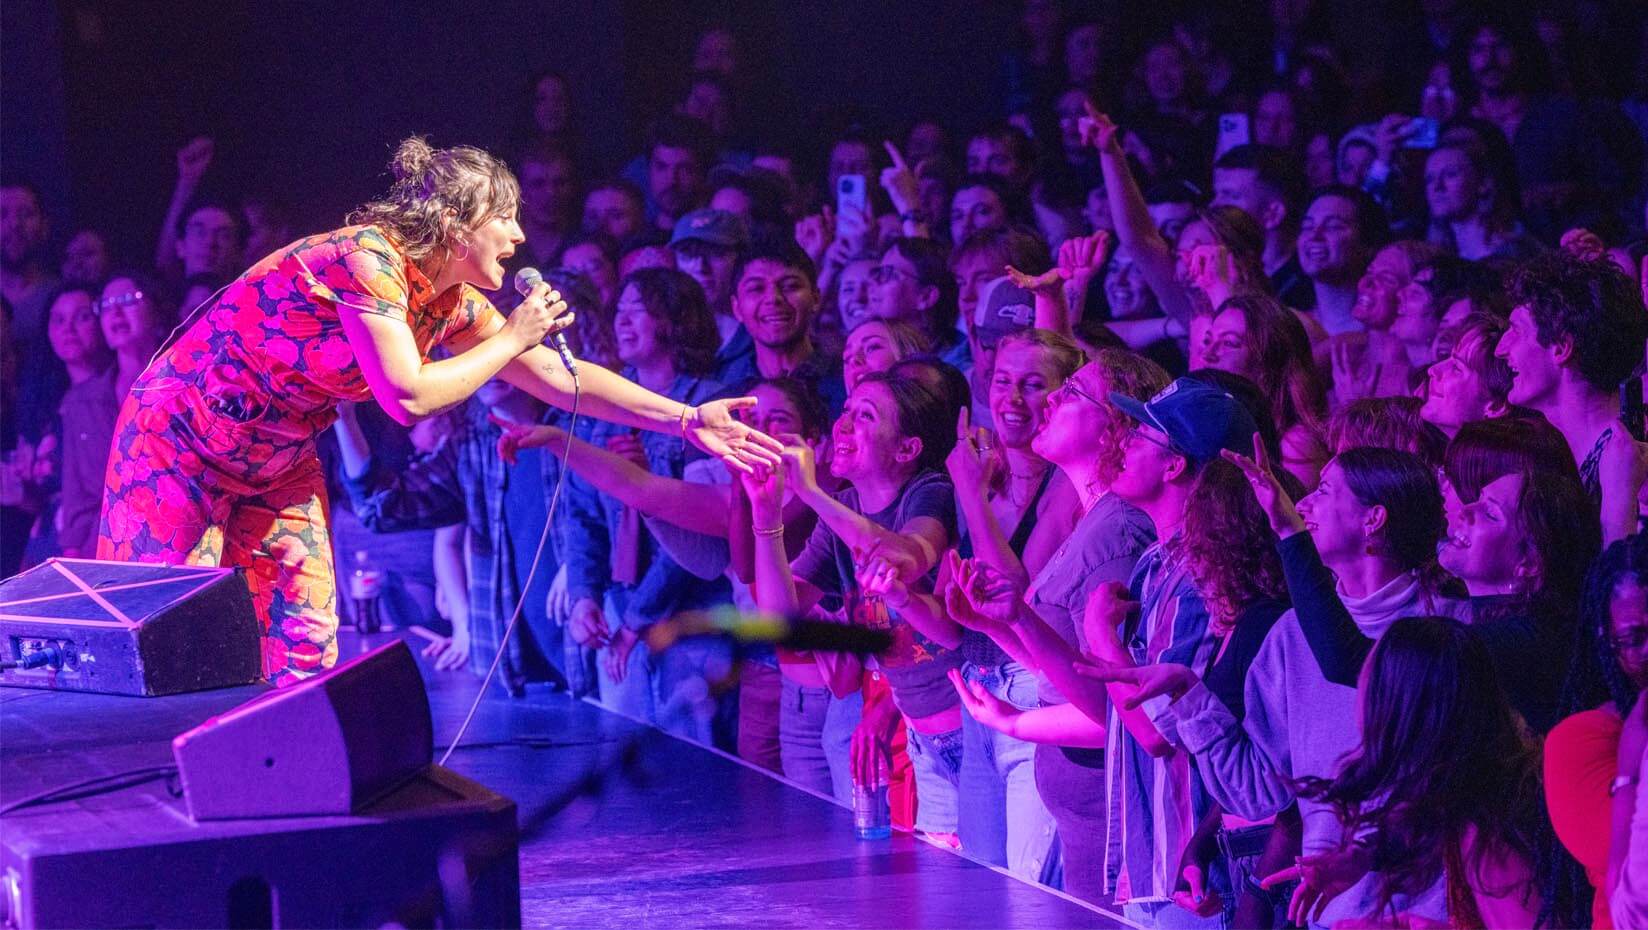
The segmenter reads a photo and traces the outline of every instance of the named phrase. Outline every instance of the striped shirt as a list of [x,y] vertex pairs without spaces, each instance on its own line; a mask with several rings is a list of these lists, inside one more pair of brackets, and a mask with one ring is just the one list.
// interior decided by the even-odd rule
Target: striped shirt
[[[1125,729],[1113,704],[1108,719],[1106,793],[1109,814],[1105,862],[1106,886],[1117,902],[1148,903],[1169,900],[1177,882],[1180,857],[1211,803],[1189,753],[1179,749],[1156,759]],[[1132,631],[1124,630],[1124,644],[1136,664],[1177,663],[1204,674],[1214,658],[1218,640],[1209,633],[1207,611],[1182,560],[1174,555],[1171,543],[1154,543],[1141,555],[1129,582],[1133,597],[1140,602],[1139,621]],[[1154,716],[1152,708],[1164,698],[1145,703],[1146,715]]]

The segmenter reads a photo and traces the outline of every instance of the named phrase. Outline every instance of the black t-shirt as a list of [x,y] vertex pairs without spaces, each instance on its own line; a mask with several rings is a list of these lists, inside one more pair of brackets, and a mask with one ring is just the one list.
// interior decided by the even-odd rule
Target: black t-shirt
[[1249,668],[1274,624],[1290,607],[1285,601],[1265,599],[1253,603],[1243,609],[1237,617],[1233,628],[1217,654],[1214,662],[1204,679],[1205,686],[1240,720],[1245,716],[1245,681]]

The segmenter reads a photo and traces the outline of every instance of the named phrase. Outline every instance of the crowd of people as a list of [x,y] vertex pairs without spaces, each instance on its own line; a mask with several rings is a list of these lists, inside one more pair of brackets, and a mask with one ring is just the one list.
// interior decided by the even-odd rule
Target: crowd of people
[[[583,161],[566,78],[546,72],[533,84],[534,131],[513,155],[522,234],[508,267],[538,266],[575,313],[574,353],[673,400],[754,396],[746,422],[785,443],[782,467],[739,474],[674,437],[579,419],[497,379],[463,405],[404,430],[370,407],[344,406],[327,449],[345,614],[350,571],[372,561],[392,575],[391,621],[428,627],[436,668],[483,675],[501,648],[501,689],[561,688],[726,751],[846,804],[857,785],[889,785],[897,823],[1152,927],[1648,927],[1648,794],[1637,802],[1648,737],[1648,457],[1642,399],[1648,324],[1648,15],[1626,3],[1537,4],[1521,13],[1428,0],[1413,10],[1414,54],[1368,76],[1313,24],[1314,3],[1270,3],[1273,41],[1258,51],[1227,46],[1219,5],[1185,4],[1165,35],[1129,35],[1125,18],[1051,0],[1024,0],[1019,31],[999,59],[1007,107],[972,126],[855,123],[814,153],[736,126],[736,102],[760,45],[724,26],[701,34],[679,100],[655,121],[640,155],[604,176]],[[121,402],[177,322],[251,263],[300,236],[288,208],[269,199],[200,200],[214,145],[200,138],[178,152],[178,182],[151,262],[115,263],[98,229],[73,230],[54,264],[40,195],[22,178],[0,185],[2,576],[51,556],[94,555],[108,454]],[[867,658],[686,636],[682,617],[725,606],[867,626],[890,634],[891,647]],[[1633,69],[1598,60],[1605,30],[1642,37]]]

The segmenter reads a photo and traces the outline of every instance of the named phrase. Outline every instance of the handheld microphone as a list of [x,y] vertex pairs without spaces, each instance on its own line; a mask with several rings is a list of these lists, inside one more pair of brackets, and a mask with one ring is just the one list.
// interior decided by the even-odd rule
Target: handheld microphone
[[[515,288],[523,297],[529,296],[532,290],[543,281],[542,275],[536,268],[526,267],[519,270],[514,277]],[[556,331],[550,338],[553,346],[571,375],[576,376],[578,372],[575,358],[562,332]]]

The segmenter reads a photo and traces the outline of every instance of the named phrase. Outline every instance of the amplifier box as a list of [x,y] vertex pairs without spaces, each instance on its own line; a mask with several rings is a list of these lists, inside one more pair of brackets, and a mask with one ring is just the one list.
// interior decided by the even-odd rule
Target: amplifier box
[[155,696],[251,683],[261,680],[260,628],[244,577],[235,569],[66,559],[54,559],[0,583],[0,685],[147,696]]

